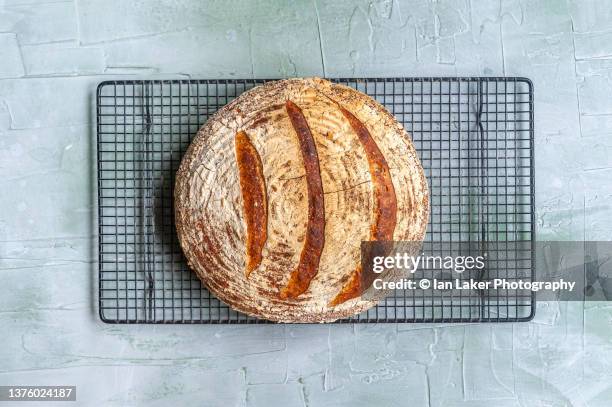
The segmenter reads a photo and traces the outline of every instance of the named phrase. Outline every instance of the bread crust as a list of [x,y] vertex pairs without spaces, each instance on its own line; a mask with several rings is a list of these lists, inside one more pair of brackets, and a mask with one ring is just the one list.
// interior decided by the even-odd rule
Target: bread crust
[[243,205],[242,211],[247,230],[245,275],[248,277],[252,271],[258,267],[262,259],[262,251],[267,239],[267,196],[261,159],[257,151],[250,141],[245,131],[238,131],[235,138],[235,152]]
[[[397,202],[396,222],[393,240],[420,241],[424,239],[429,212],[428,191],[425,177],[409,135],[385,108],[368,96],[348,87],[317,78],[276,80],[251,89],[221,109],[202,126],[186,153],[177,172],[175,191],[175,209],[177,233],[189,265],[208,288],[220,299],[238,311],[269,320],[283,322],[329,322],[354,315],[375,305],[377,301],[354,298],[334,306],[330,305],[360,263],[360,242],[370,240],[375,208],[374,188],[367,155],[354,130],[339,107],[347,110],[365,126],[387,162]],[[315,141],[323,190],[325,218],[324,243],[317,272],[304,292],[294,298],[282,298],[280,292],[299,263],[308,225],[308,184],[299,142],[286,109],[287,100],[301,108]],[[247,233],[234,142],[236,133],[245,130],[261,159],[267,195],[267,238],[262,253],[261,263],[246,277],[245,270]]]

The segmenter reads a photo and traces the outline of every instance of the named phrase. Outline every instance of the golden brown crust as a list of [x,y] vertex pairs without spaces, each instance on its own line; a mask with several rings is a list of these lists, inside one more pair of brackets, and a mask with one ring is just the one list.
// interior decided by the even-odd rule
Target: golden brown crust
[[[369,97],[350,88],[315,78],[270,82],[249,91],[220,110],[202,127],[185,155],[177,174],[175,201],[177,232],[190,266],[215,295],[238,311],[275,321],[292,322],[326,322],[351,316],[375,305],[375,301],[353,298],[331,308],[329,304],[351,277],[360,260],[360,241],[371,239],[371,228],[375,221],[375,194],[367,156],[349,121],[331,100],[337,101],[366,127],[387,163],[397,200],[397,217],[393,240],[423,240],[428,218],[428,197],[425,177],[409,137],[399,123],[379,104]],[[299,143],[285,107],[287,99],[300,107],[311,131],[317,149],[324,200],[324,243],[318,269],[307,290],[295,298],[280,298],[279,290],[287,285],[291,272],[298,266],[307,233],[308,217],[308,185]],[[242,214],[243,205],[238,172],[233,149],[234,135],[241,130],[248,131],[249,139],[260,155],[267,192],[268,213],[267,238],[259,268],[247,279],[243,272],[245,265],[246,222]]]
[[308,220],[304,245],[302,249],[298,266],[291,274],[288,283],[281,291],[281,298],[295,298],[307,290],[311,281],[317,273],[321,256],[325,241],[325,213],[322,183],[316,146],[310,129],[301,109],[289,99],[286,103],[286,108],[288,115],[299,141],[307,185],[308,203]]
[[[397,219],[397,200],[389,168],[387,162],[367,128],[358,118],[338,103],[338,107],[347,120],[360,141],[365,151],[368,162],[370,175],[372,180],[374,193],[374,210],[370,233],[370,241],[392,241]],[[348,282],[331,302],[330,306],[336,306],[350,299],[358,297],[369,285],[362,284],[362,267],[358,265]]]
[[245,131],[238,131],[235,137],[235,149],[243,207],[243,214],[246,225],[246,256],[245,275],[247,276],[260,265],[262,258],[262,251],[267,238],[267,202],[265,182],[263,175],[263,166],[259,155]]

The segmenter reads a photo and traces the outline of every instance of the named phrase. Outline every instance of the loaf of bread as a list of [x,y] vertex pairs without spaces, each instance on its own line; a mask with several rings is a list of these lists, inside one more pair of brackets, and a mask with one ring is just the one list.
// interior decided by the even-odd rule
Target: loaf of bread
[[188,263],[207,287],[220,299],[238,311],[268,320],[284,322],[329,322],[361,312],[375,305],[376,300],[361,298],[365,288],[361,276],[360,245],[361,241],[423,240],[427,224],[429,205],[426,179],[409,135],[386,109],[367,95],[350,88],[317,78],[271,81],[246,92],[220,110],[204,124],[191,144],[178,170],[175,189],[175,208],[177,232]]

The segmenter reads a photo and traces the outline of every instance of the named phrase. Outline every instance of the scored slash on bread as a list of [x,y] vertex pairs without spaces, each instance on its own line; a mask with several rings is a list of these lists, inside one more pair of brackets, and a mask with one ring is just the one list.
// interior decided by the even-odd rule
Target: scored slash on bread
[[315,142],[307,121],[301,109],[289,99],[286,103],[286,110],[292,125],[298,138],[306,177],[308,201],[308,220],[304,245],[301,252],[298,266],[290,275],[288,283],[280,292],[281,299],[295,298],[308,289],[310,282],[318,272],[320,259],[325,242],[325,214],[323,190],[318,156]]
[[[374,201],[373,219],[370,230],[370,241],[392,241],[397,219],[397,200],[388,164],[386,160],[365,125],[349,111],[334,101],[344,116],[359,139],[367,157],[370,175],[373,183]],[[363,284],[361,263],[356,268],[348,283],[344,286],[339,294],[331,301],[330,305],[335,306],[361,295],[370,285]]]
[[247,229],[246,240],[246,256],[245,275],[247,276],[260,265],[262,258],[262,251],[267,238],[267,196],[261,158],[245,131],[238,131],[235,137],[235,148],[243,205],[243,213]]
[[398,240],[421,241],[424,237],[428,216],[428,196],[426,180],[409,136],[392,115],[370,97],[353,89],[316,78],[270,82],[246,92],[215,114],[200,130],[184,157],[177,175],[175,198],[177,233],[190,266],[216,296],[237,310],[255,316],[281,322],[327,322],[353,315],[374,306],[377,300],[361,297],[362,292],[371,283],[361,277],[360,242],[371,240]]

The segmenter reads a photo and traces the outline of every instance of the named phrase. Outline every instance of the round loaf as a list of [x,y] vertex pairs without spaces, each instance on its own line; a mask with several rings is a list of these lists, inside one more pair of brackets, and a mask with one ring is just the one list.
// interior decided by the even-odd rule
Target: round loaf
[[355,283],[360,277],[360,242],[374,240],[422,241],[425,234],[429,210],[427,183],[409,135],[385,108],[368,96],[351,88],[317,78],[274,81],[251,89],[221,109],[202,126],[185,155],[177,173],[175,191],[175,213],[178,236],[189,265],[213,294],[236,310],[257,317],[280,322],[328,322],[353,315],[376,305],[376,300],[362,298]]

